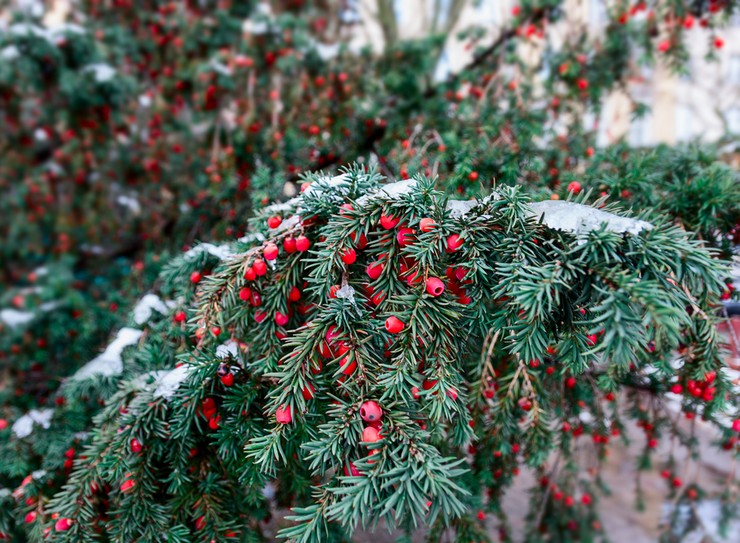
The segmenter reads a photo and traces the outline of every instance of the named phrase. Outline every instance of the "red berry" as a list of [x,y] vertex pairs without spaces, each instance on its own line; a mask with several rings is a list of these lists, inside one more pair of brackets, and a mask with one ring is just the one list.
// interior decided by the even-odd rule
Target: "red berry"
[[576,385],[576,381],[575,377],[571,376],[570,376],[565,379],[565,383],[564,383],[566,388],[574,388]]
[[682,394],[683,390],[683,387],[680,383],[676,383],[671,386],[671,392],[675,394]]
[[244,287],[240,289],[239,293],[239,297],[241,301],[247,302],[251,299],[252,291],[249,287]]
[[277,311],[275,314],[274,319],[277,325],[281,326],[285,326],[289,321],[289,315],[281,313],[282,312]]
[[136,485],[135,481],[131,479],[127,479],[121,484],[120,488],[121,492],[126,493],[127,493],[133,490]]
[[267,223],[269,228],[274,229],[278,227],[282,222],[282,218],[278,216],[273,216],[268,219]]
[[379,420],[382,416],[382,409],[377,402],[373,401],[365,401],[362,405],[360,409],[360,414],[362,418],[365,422],[371,422]]
[[35,511],[31,511],[25,515],[25,522],[29,524],[34,522],[35,521],[37,517],[37,513]]
[[454,252],[458,250],[463,244],[463,240],[461,238],[458,234],[452,234],[447,237],[446,241],[447,247],[447,252]]
[[[265,248],[263,252],[264,258],[269,261],[275,260],[278,256],[279,252],[279,248],[273,243],[268,243]],[[256,266],[256,261],[255,264]]]
[[371,426],[369,426],[363,429],[361,442],[374,443],[382,439],[378,430]]
[[429,277],[426,282],[426,292],[433,296],[437,297],[441,295],[445,290],[445,286],[441,279],[434,277]]
[[8,423],[6,419],[0,419],[0,431],[7,429],[8,425]]
[[252,268],[257,276],[262,276],[266,275],[267,271],[267,266],[264,260],[258,259],[252,263]]
[[382,214],[380,218],[380,222],[382,227],[387,230],[392,229],[399,224],[401,218],[397,218],[391,215]]
[[234,374],[230,372],[225,375],[221,376],[220,379],[221,382],[224,386],[229,387],[233,386],[234,382]]
[[391,316],[386,319],[385,327],[388,332],[392,334],[397,334],[401,332],[405,327],[405,323],[396,317],[395,316]]
[[175,322],[181,323],[185,321],[186,319],[186,313],[183,311],[178,311],[174,314],[173,318]]
[[716,37],[714,41],[714,44],[715,48],[720,49],[724,46],[724,41],[722,38],[718,37]]
[[349,463],[349,469],[345,464],[344,469],[344,475],[347,476],[354,476],[352,477],[360,476],[360,472],[352,462]]
[[196,284],[201,281],[202,277],[202,273],[198,271],[195,271],[190,274],[190,282]]
[[573,193],[576,194],[580,193],[582,188],[580,183],[577,181],[573,181],[568,184],[568,191]]
[[426,233],[432,231],[436,227],[436,223],[433,219],[429,218],[422,218],[419,223],[419,228],[421,232]]
[[292,422],[291,409],[289,405],[284,405],[277,408],[276,413],[276,419],[278,423],[283,424],[288,424]]
[[214,336],[219,336],[221,333],[221,328],[217,326],[215,326],[211,328],[211,331]]
[[251,281],[255,280],[257,275],[252,267],[245,268],[245,272],[244,276],[246,280]]
[[379,278],[383,271],[385,264],[381,261],[377,261],[372,263],[367,266],[366,271],[371,280],[375,280]]
[[477,181],[479,175],[477,171],[472,171],[468,176],[469,180],[473,182]]
[[267,313],[263,311],[258,311],[254,313],[254,318],[257,323],[260,323],[264,321],[267,317]]
[[587,80],[585,79],[578,79],[577,81],[577,85],[580,90],[585,90],[588,88],[589,84]]
[[303,398],[307,401],[313,398],[315,394],[315,390],[314,386],[310,383],[307,382],[306,387],[305,386],[302,390],[302,394]]
[[410,228],[400,228],[396,235],[397,242],[400,247],[405,247],[413,242],[413,238],[414,230]]
[[202,530],[206,525],[206,521],[205,516],[201,516],[195,521],[195,526],[197,530]]
[[288,237],[284,239],[283,243],[283,247],[286,252],[286,253],[291,254],[293,253],[297,250],[296,245],[296,241],[293,237]]
[[140,452],[143,450],[143,446],[139,440],[135,438],[132,438],[130,442],[130,450],[135,454]]
[[296,302],[300,300],[301,296],[301,294],[300,290],[296,287],[292,287],[288,295],[288,299],[292,302]]
[[309,239],[305,236],[302,235],[297,237],[295,242],[296,244],[296,249],[300,252],[305,252],[309,250],[311,244]]
[[[68,518],[59,518],[55,524],[55,531],[66,531],[70,529],[74,521]],[[123,491],[123,484],[122,489]]]
[[353,360],[348,357],[344,357],[340,363],[340,367],[342,375],[351,375],[355,372],[357,367],[357,363]]
[[432,380],[426,379],[422,384],[422,388],[425,390],[429,390],[433,388],[436,384],[438,380]]
[[353,264],[356,260],[357,257],[356,252],[354,249],[349,248],[349,249],[344,250],[341,256],[341,259],[344,264],[349,265]]

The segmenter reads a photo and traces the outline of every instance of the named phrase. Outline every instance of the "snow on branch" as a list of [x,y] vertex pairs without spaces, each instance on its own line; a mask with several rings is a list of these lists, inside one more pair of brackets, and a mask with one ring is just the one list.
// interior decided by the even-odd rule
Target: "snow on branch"
[[151,317],[154,310],[162,314],[167,314],[170,308],[176,307],[176,303],[172,301],[164,301],[157,295],[150,293],[142,297],[133,309],[133,319],[136,324],[141,325],[147,322]]
[[34,424],[41,426],[44,430],[50,427],[52,417],[54,413],[54,409],[48,408],[41,410],[33,409],[15,421],[11,429],[14,434],[20,439],[27,437],[32,433]]
[[652,230],[652,225],[645,221],[627,217],[623,217],[581,204],[556,200],[549,200],[531,204],[532,214],[550,228],[571,233],[577,236],[582,235],[600,228],[605,224],[608,231],[619,233],[629,233],[633,235],[637,235],[644,230]]
[[123,327],[118,333],[116,337],[107,347],[104,352],[99,355],[77,371],[72,377],[73,380],[79,380],[96,376],[112,376],[122,373],[123,367],[122,352],[127,347],[136,344],[142,335],[143,331],[128,327]]

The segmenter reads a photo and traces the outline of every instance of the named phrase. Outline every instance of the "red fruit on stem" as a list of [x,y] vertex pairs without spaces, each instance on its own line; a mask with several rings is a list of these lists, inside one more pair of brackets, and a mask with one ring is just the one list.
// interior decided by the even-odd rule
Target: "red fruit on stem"
[[353,264],[356,260],[357,257],[356,252],[354,249],[349,248],[344,250],[341,256],[341,259],[344,264],[349,265]]
[[307,386],[302,389],[302,394],[303,398],[307,401],[313,398],[315,394],[315,387],[309,382],[308,381],[306,385]]
[[266,275],[267,271],[267,266],[264,260],[258,259],[252,263],[252,268],[257,276],[262,276]]
[[413,242],[413,238],[414,230],[410,228],[402,228],[397,232],[396,236],[399,247],[405,247]]
[[202,280],[202,273],[198,271],[195,271],[190,274],[190,282],[196,284]]
[[378,430],[371,426],[364,428],[361,441],[367,443],[374,443],[382,439]]
[[267,223],[269,228],[274,229],[278,227],[282,222],[282,218],[278,216],[273,216],[268,219]]
[[573,181],[569,183],[567,188],[569,192],[576,194],[580,193],[582,188],[580,183],[577,181]]
[[69,530],[75,521],[71,519],[63,517],[58,519],[55,524],[55,530],[60,532]]
[[396,317],[395,316],[391,316],[386,319],[385,327],[388,332],[392,334],[397,334],[401,332],[405,327],[405,323]]
[[295,242],[296,244],[296,249],[300,252],[305,252],[309,250],[311,244],[309,239],[305,236],[302,235],[297,237]]
[[352,375],[356,371],[357,365],[355,361],[350,359],[349,357],[344,357],[340,363],[340,367],[342,375]]
[[132,438],[130,442],[130,451],[136,454],[142,451],[143,450],[143,446],[139,440],[135,438]]
[[447,252],[454,252],[458,250],[463,244],[463,240],[461,238],[458,234],[452,234],[447,237],[446,241],[447,247]]
[[255,280],[257,275],[252,267],[245,268],[245,272],[244,276],[246,280],[251,281]]
[[32,511],[26,514],[24,519],[27,524],[33,523],[36,519],[38,514],[34,511]]
[[265,248],[263,252],[264,258],[269,261],[275,260],[278,256],[279,252],[279,248],[273,243],[268,243]]
[[285,326],[289,321],[289,315],[281,313],[282,312],[277,311],[275,314],[274,319],[276,323],[280,326]]
[[380,218],[380,223],[383,228],[387,230],[391,230],[400,223],[400,218],[395,217],[391,215],[382,214]]
[[133,480],[131,479],[127,479],[121,484],[120,488],[121,492],[126,493],[130,492],[131,491],[135,488],[136,484],[137,483]]
[[234,374],[232,373],[227,373],[227,374],[220,377],[220,381],[224,386],[229,387],[233,386],[234,382]]
[[441,279],[434,277],[429,277],[426,282],[426,292],[432,296],[437,297],[441,295],[445,291],[445,286]]
[[301,294],[300,290],[296,287],[292,287],[288,295],[288,299],[292,302],[296,302],[300,300],[301,296]]
[[429,218],[422,218],[419,223],[419,228],[421,232],[426,233],[432,231],[436,227],[436,223],[433,219]]
[[363,403],[360,409],[360,414],[362,418],[365,422],[369,422],[378,421],[382,416],[382,409],[377,402],[371,400]]
[[284,405],[277,408],[276,413],[276,418],[278,423],[283,424],[288,424],[292,422],[291,409],[289,405]]
[[360,472],[352,462],[348,463],[350,464],[344,466],[344,475],[347,476],[354,476],[352,477],[360,476]]
[[242,287],[239,292],[239,296],[240,300],[247,302],[251,299],[252,291],[249,287]]
[[283,247],[286,252],[286,253],[291,254],[297,251],[296,242],[296,241],[293,237],[289,237],[284,239],[283,243]]
[[377,261],[372,263],[367,266],[366,271],[371,280],[375,280],[379,278],[383,271],[385,264],[381,261]]

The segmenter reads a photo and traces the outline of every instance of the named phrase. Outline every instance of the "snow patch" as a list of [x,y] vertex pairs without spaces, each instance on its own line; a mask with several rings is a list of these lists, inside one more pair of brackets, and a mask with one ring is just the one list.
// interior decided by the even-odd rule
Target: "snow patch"
[[163,397],[167,400],[171,399],[180,386],[186,379],[192,370],[194,366],[182,365],[174,369],[163,374],[157,381],[157,387],[152,396],[155,398]]
[[15,421],[11,429],[14,434],[19,438],[22,439],[32,434],[34,423],[45,429],[49,428],[51,423],[51,419],[54,413],[54,409],[48,408],[41,410],[33,409]]
[[122,351],[127,347],[136,344],[143,334],[141,330],[128,327],[123,327],[118,333],[116,337],[107,347],[104,352],[99,355],[77,371],[72,377],[73,381],[88,378],[95,376],[113,376],[121,373],[123,369]]
[[101,83],[109,81],[115,76],[116,72],[115,68],[107,64],[103,63],[98,63],[85,66],[82,70],[84,72],[89,72],[93,73],[94,78],[96,82]]
[[347,299],[350,303],[355,304],[355,290],[349,285],[345,285],[336,292],[336,297],[338,298]]
[[376,191],[358,198],[357,203],[362,206],[363,206],[373,200],[382,199],[395,199],[412,192],[417,188],[417,181],[412,179],[395,182],[385,185]]
[[150,293],[142,297],[133,309],[133,319],[135,323],[141,325],[148,321],[151,317],[154,310],[162,314],[166,314],[170,308],[175,307],[177,303],[170,301],[164,301],[157,295]]
[[349,176],[346,174],[342,174],[332,177],[324,177],[310,184],[303,192],[304,196],[315,195],[321,195],[329,189],[345,187],[349,185]]
[[0,311],[0,321],[12,328],[24,325],[31,321],[35,317],[34,313],[27,311],[21,311],[13,309],[4,309]]
[[461,218],[469,212],[480,203],[475,200],[466,201],[460,200],[451,200],[447,202],[446,210],[447,209],[451,217],[457,219]]
[[[623,217],[584,205],[556,200],[550,200],[531,204],[532,216],[540,219],[544,224],[553,229],[569,232],[577,236],[582,236],[605,225],[608,231],[619,233],[629,233],[633,235],[637,235],[644,230],[649,230],[653,228],[648,222],[632,218]],[[585,239],[578,242],[584,243]]]
[[118,195],[116,202],[123,206],[127,208],[135,215],[139,215],[141,211],[141,206],[138,200],[132,196],[122,195]]
[[20,52],[18,48],[14,45],[9,45],[0,50],[0,59],[8,61],[14,60],[20,56]]
[[238,344],[235,340],[230,340],[225,343],[220,345],[216,349],[216,356],[219,358],[237,357],[239,352],[238,348]]
[[234,254],[228,245],[219,245],[219,246],[208,243],[201,243],[186,252],[184,256],[187,259],[193,258],[204,251],[222,260],[229,258]]

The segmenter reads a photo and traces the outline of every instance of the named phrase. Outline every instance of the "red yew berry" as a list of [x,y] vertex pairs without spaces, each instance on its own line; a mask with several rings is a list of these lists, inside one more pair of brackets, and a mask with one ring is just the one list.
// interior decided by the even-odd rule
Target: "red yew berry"
[[[265,247],[263,254],[265,259],[269,261],[275,260],[278,256],[279,252],[279,248],[273,243],[268,243]],[[256,266],[256,261],[255,264]]]
[[432,231],[436,227],[436,223],[433,219],[429,218],[422,218],[419,223],[419,228],[421,232],[426,233]]
[[583,91],[587,89],[589,85],[588,81],[582,78],[577,80],[577,85],[579,89]]
[[224,386],[229,387],[233,386],[234,382],[234,374],[230,372],[225,375],[221,376],[220,379],[221,382]]
[[365,422],[373,422],[379,420],[382,416],[382,409],[377,402],[371,400],[363,403],[360,409],[360,414],[362,418]]
[[136,454],[140,453],[143,449],[143,446],[139,440],[135,438],[132,438],[130,442],[130,451]]
[[297,237],[295,242],[296,244],[296,249],[300,252],[305,252],[309,250],[311,244],[309,239],[305,236],[302,235]]
[[445,286],[442,280],[436,277],[429,277],[426,282],[426,292],[432,296],[437,297],[441,295],[445,291]]
[[273,216],[268,219],[267,223],[269,228],[274,229],[278,227],[282,222],[282,218],[278,216]]
[[367,443],[374,443],[382,439],[378,430],[371,426],[364,428],[361,441]]
[[281,313],[282,312],[277,311],[275,314],[274,319],[276,323],[280,326],[285,326],[289,321],[289,315]]
[[302,390],[302,394],[303,398],[307,401],[313,398],[315,394],[315,388],[311,383],[307,382],[306,387],[305,386]]
[[573,181],[569,183],[567,188],[569,193],[570,192],[571,192],[575,194],[579,194],[580,193],[582,189],[581,184],[577,181]]
[[386,319],[385,327],[388,332],[392,334],[397,334],[401,332],[405,327],[405,323],[396,317],[395,316],[391,316]]
[[454,252],[458,250],[463,244],[463,240],[461,238],[458,234],[452,234],[446,238],[447,252]]
[[239,293],[239,297],[241,301],[248,302],[251,298],[252,294],[252,290],[248,287],[244,287],[240,289]]
[[195,271],[190,274],[190,282],[194,284],[195,284],[199,283],[202,279],[203,276],[201,272],[197,271]]
[[292,422],[291,409],[289,405],[284,405],[277,408],[276,413],[276,419],[278,423],[283,424],[288,424]]
[[401,228],[397,233],[396,238],[399,246],[404,247],[412,243],[413,239],[414,230],[410,228]]
[[[72,519],[67,518],[63,517],[58,519],[55,524],[55,530],[61,532],[66,531],[70,529],[74,522]],[[123,484],[122,486],[122,492],[123,490]]]
[[255,280],[257,276],[253,268],[248,266],[245,270],[244,276],[246,280],[251,281]]
[[352,462],[349,462],[348,467],[346,464],[344,467],[344,475],[348,477],[351,476],[355,477],[360,476],[360,472]]
[[380,223],[383,228],[387,230],[391,230],[400,223],[400,218],[395,217],[391,215],[382,214],[380,218]]
[[267,271],[267,266],[264,260],[258,259],[252,263],[252,268],[257,276],[262,276],[266,275]]
[[349,265],[353,264],[356,260],[357,257],[356,252],[354,249],[349,248],[344,250],[341,256],[341,259],[344,264]]
[[383,271],[385,264],[381,261],[377,261],[370,264],[366,267],[366,271],[370,279],[375,280],[379,278]]
[[478,180],[479,175],[477,171],[473,171],[469,173],[468,178],[471,182],[474,182]]
[[173,318],[175,322],[180,323],[185,322],[186,318],[186,313],[183,311],[178,311],[174,314]]
[[295,252],[297,250],[295,238],[291,237],[288,237],[284,239],[283,243],[283,247],[286,252],[286,253],[291,254]]
[[27,524],[33,523],[36,519],[38,514],[34,511],[32,511],[26,514],[24,519]]
[[299,289],[296,287],[292,287],[290,291],[289,292],[288,297],[289,301],[294,302],[295,302],[299,301],[301,297],[301,293]]
[[121,484],[120,488],[121,492],[126,493],[130,492],[135,488],[136,484],[137,483],[133,480],[131,479],[127,479]]
[[723,48],[724,44],[724,40],[720,37],[716,37],[714,40],[714,45],[716,49],[720,49]]

